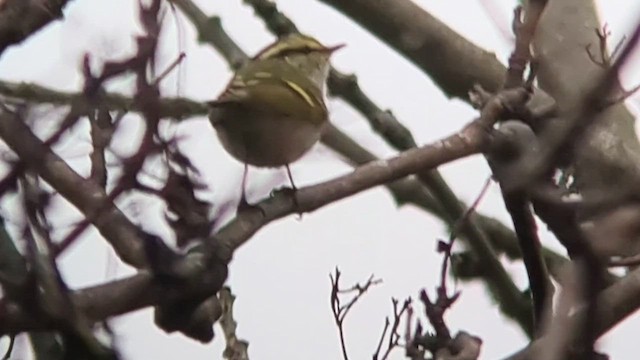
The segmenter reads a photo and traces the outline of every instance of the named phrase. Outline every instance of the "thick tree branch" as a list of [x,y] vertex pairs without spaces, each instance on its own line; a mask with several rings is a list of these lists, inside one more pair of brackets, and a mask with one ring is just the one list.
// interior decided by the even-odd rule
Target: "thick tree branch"
[[[400,150],[405,150],[417,146],[411,135],[391,113],[382,111],[360,90],[354,77],[345,76],[332,68],[328,84],[332,93],[341,93],[343,98],[364,115],[370,122],[376,131],[384,130],[383,137],[394,146]],[[487,237],[474,221],[465,224],[464,231],[471,243],[469,243],[483,263],[487,263],[492,270],[486,275],[490,289],[498,299],[505,299],[501,303],[503,312],[516,320],[524,328],[526,332],[531,333],[525,320],[528,311],[519,306],[509,306],[505,304],[518,304],[519,293],[517,289],[507,276],[492,277],[497,274],[506,273],[502,267],[489,243]],[[432,193],[442,204],[444,222],[454,223],[466,210],[442,178],[435,170],[418,172],[419,178],[429,187]],[[246,0],[262,18],[264,18],[269,29],[278,36],[283,36],[290,33],[298,31],[295,25],[270,2],[258,0]],[[199,11],[195,12],[193,3],[189,0],[172,0],[185,11],[194,11],[194,15],[189,15],[189,19],[205,19]],[[213,44],[219,50],[224,50],[224,44]],[[222,36],[218,35],[209,38],[213,43]],[[223,32],[223,28],[217,28],[218,31]],[[221,38],[229,39],[226,35]]]
[[[411,203],[438,216],[451,227],[458,217],[448,216],[426,188],[414,179],[403,179],[386,185],[394,196],[398,205]],[[47,103],[59,105],[68,105],[82,96],[78,93],[59,91],[29,83],[14,83],[0,80],[0,94],[34,103]],[[344,157],[353,165],[360,165],[379,159],[333,126],[322,139],[323,143]],[[514,232],[495,219],[482,215],[474,215],[497,251],[504,252],[510,259],[516,259],[520,257]],[[184,98],[161,98],[159,102],[161,116],[185,120],[197,116],[203,116],[207,114],[207,108],[205,104]],[[106,92],[101,95],[101,106],[109,110],[120,110],[139,111],[139,108],[132,98],[124,95]],[[567,259],[545,247],[544,252],[546,260],[552,269],[559,269]],[[460,208],[465,208],[466,204],[460,203]]]
[[434,79],[443,92],[449,96],[467,100],[469,91],[475,84],[479,84],[489,91],[496,91],[503,85],[506,69],[496,58],[494,54],[484,51],[461,36],[413,2],[408,0],[381,0],[377,1],[361,0],[342,1],[338,0],[319,0],[351,18],[400,53]]
[[[521,186],[526,186],[555,167],[573,164],[576,169],[575,177],[577,189],[586,196],[598,192],[605,193],[612,188],[626,187],[640,180],[640,144],[633,128],[633,120],[623,104],[617,104],[610,106],[604,101],[618,86],[618,72],[640,38],[640,22],[621,55],[611,67],[603,70],[597,67],[586,76],[581,68],[580,73],[573,73],[570,69],[578,68],[575,62],[589,56],[578,53],[575,44],[566,51],[566,46],[552,45],[559,52],[558,56],[541,63],[541,72],[545,63],[554,63],[552,69],[547,69],[546,80],[556,85],[547,85],[553,89],[562,100],[559,104],[563,121],[550,124],[540,135],[542,148],[540,153],[522,160],[523,167]],[[574,13],[572,9],[579,7],[578,16],[586,12],[586,20],[579,16],[577,20],[570,16],[556,21],[574,23],[576,28],[586,29],[582,22],[591,23],[591,18],[596,16],[588,12],[589,7],[583,5],[558,9],[556,13],[562,10]],[[558,78],[568,81],[581,79],[567,88],[565,83],[557,84]],[[575,34],[575,41],[584,40],[584,34]],[[557,36],[548,36],[547,41],[556,41]],[[567,148],[571,151],[567,160]],[[568,71],[558,72],[565,67]],[[619,141],[609,141],[612,137]],[[587,77],[590,82],[583,82]],[[554,13],[548,10],[545,14]],[[563,0],[569,2],[575,0]]]
[[[526,267],[533,306],[533,326],[536,336],[540,336],[542,316],[548,305],[552,303],[554,288],[541,252],[542,245],[538,236],[538,231],[527,192],[522,190],[514,191],[507,191],[509,183],[512,179],[504,175],[505,170],[526,153],[538,153],[537,139],[531,128],[523,123],[515,121],[508,121],[500,124],[496,132],[505,136],[507,142],[512,142],[509,147],[502,146],[498,151],[492,153],[487,158],[495,178],[500,182],[504,203],[513,223],[518,238],[524,264]],[[546,5],[546,0],[528,1],[525,12],[525,20],[521,19],[523,8],[518,6],[514,12],[513,29],[516,36],[514,49],[509,59],[509,65],[503,88],[507,89],[520,86],[531,87],[535,73],[531,61],[532,55],[530,49],[540,16]],[[532,66],[529,77],[525,80],[524,71],[528,66]]]
[[6,0],[0,3],[0,55],[11,45],[19,44],[28,37],[53,21],[62,18],[62,10],[70,0]]
[[[640,269],[636,269],[600,293],[596,300],[593,332],[596,337],[600,337],[625,318],[635,312],[640,305]],[[545,347],[549,344],[555,341],[553,334],[543,337],[533,342],[524,349],[506,358],[508,360],[512,360],[539,359],[538,355],[542,353]],[[588,307],[584,306],[574,307],[577,311],[573,312],[569,318],[569,321],[576,321],[580,323],[587,313]],[[573,339],[576,341],[580,339]]]
[[496,151],[489,151],[487,158],[495,178],[500,184],[505,205],[513,223],[519,242],[529,281],[529,286],[534,307],[533,320],[536,335],[540,335],[542,315],[553,297],[553,287],[541,251],[541,244],[538,236],[536,223],[532,212],[527,192],[522,190],[516,191],[507,191],[509,183],[515,180],[507,175],[509,169],[526,153],[539,151],[535,135],[529,126],[518,121],[506,121],[497,129],[495,139]]
[[[69,92],[55,90],[31,83],[15,83],[0,80],[0,94],[12,98],[16,98],[36,103],[47,103],[59,105],[69,105],[84,98],[84,94]],[[161,117],[178,118],[185,118],[207,114],[207,109],[205,104],[182,98],[162,98],[159,104],[158,111]],[[115,93],[104,93],[100,95],[100,106],[107,110],[141,111],[140,104],[131,97]]]

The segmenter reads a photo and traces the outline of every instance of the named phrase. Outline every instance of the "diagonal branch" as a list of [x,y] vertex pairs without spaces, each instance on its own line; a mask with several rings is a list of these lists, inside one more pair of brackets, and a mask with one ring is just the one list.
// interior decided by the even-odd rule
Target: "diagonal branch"
[[0,55],[10,46],[18,44],[53,21],[62,18],[62,10],[70,0],[47,0],[43,1],[35,0],[6,0],[0,3]]
[[505,77],[506,69],[493,54],[474,45],[423,9],[416,3],[409,0],[380,0],[376,1],[362,0],[343,1],[339,0],[319,0],[350,18],[404,56],[431,77],[446,95],[468,101],[468,91],[477,83],[489,91],[496,91],[502,86]]
[[108,197],[104,190],[93,181],[85,179],[68,166],[69,165],[40,140],[33,133],[23,121],[15,115],[3,111],[0,115],[0,136],[16,154],[64,197],[85,215],[111,244],[121,259],[132,266],[142,267],[146,261],[143,250],[143,241],[139,236],[137,227],[111,202],[107,201]]

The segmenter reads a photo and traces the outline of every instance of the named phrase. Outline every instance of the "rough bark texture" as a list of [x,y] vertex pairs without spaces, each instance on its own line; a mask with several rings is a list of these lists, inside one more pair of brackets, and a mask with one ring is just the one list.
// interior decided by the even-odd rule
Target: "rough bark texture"
[[504,81],[506,68],[497,59],[494,54],[478,47],[454,31],[416,4],[410,1],[382,0],[375,1],[365,0],[320,0],[345,14],[382,40],[432,77],[435,83],[449,96],[467,100],[469,90],[476,84],[481,84],[486,90],[497,91]]
[[0,3],[0,55],[10,46],[17,44],[41,29],[52,21],[62,17],[62,10],[69,1],[67,0],[48,0],[44,1],[32,0],[6,0]]
[[[599,41],[595,31],[601,27],[592,1],[576,0],[552,0],[543,14],[534,44],[539,65],[538,81],[540,87],[556,99],[561,114],[570,113],[594,85],[594,81],[603,75],[604,69],[590,59],[586,49],[586,44],[591,44],[592,52],[598,54]],[[618,103],[597,114],[592,128],[579,143],[575,151],[575,174],[576,184],[581,192],[605,192],[626,187],[640,178],[640,144],[634,130],[634,118],[623,103]],[[609,44],[610,48],[616,44]]]

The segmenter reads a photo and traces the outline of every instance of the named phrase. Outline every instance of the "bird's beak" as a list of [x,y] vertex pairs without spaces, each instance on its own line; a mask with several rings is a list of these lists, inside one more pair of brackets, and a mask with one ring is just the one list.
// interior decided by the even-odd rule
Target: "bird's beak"
[[330,54],[331,54],[336,51],[346,46],[346,44],[339,44],[337,45],[331,46],[326,48],[325,51]]

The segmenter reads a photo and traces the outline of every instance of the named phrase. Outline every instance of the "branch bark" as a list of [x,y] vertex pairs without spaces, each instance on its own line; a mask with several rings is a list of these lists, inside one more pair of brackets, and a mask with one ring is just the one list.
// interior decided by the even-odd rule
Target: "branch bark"
[[[600,337],[628,316],[635,312],[640,305],[640,269],[636,269],[623,278],[600,293],[596,301],[595,319],[594,321],[595,327],[593,330],[596,337]],[[504,360],[531,360],[540,358],[538,355],[544,352],[545,347],[556,340],[551,336],[547,335],[533,342],[527,347],[508,357]],[[580,323],[580,319],[584,318],[588,310],[586,306],[578,306],[576,311],[569,317],[568,321]]]
[[143,241],[140,237],[138,229],[113,203],[109,201],[106,193],[100,186],[92,181],[83,178],[67,165],[65,161],[57,155],[37,137],[33,133],[23,121],[15,115],[3,111],[0,115],[0,136],[19,157],[23,161],[34,170],[66,199],[80,210],[87,218],[111,244],[118,255],[124,262],[139,268],[145,266],[146,261],[143,249]]
[[[587,44],[599,44],[595,31],[601,28],[593,1],[571,0],[555,0],[549,2],[549,7],[541,18],[540,29],[537,33],[534,44],[538,57],[539,67],[538,78],[540,87],[555,98],[565,121],[578,111],[580,104],[589,104],[595,100],[603,102],[617,90],[617,86],[611,86],[606,93],[600,93],[597,99],[588,98],[592,95],[594,84],[598,84],[610,69],[594,62],[585,48]],[[640,143],[635,133],[633,116],[622,102],[612,105],[597,113],[592,113],[594,124],[581,138],[573,152],[574,157],[572,163],[575,167],[575,177],[577,188],[584,193],[591,193],[624,187],[640,178]],[[563,36],[557,36],[557,29],[562,29]],[[617,84],[617,73],[613,75]],[[633,42],[629,42],[628,46],[634,46]]]
[[18,44],[53,21],[62,18],[62,10],[70,0],[6,0],[0,4],[0,55],[10,46]]
[[475,83],[492,92],[497,91],[502,85],[505,79],[506,69],[493,54],[474,45],[410,0],[380,0],[376,1],[362,0],[343,1],[339,0],[319,0],[349,17],[386,43],[430,76],[446,95],[467,101],[469,91]]

